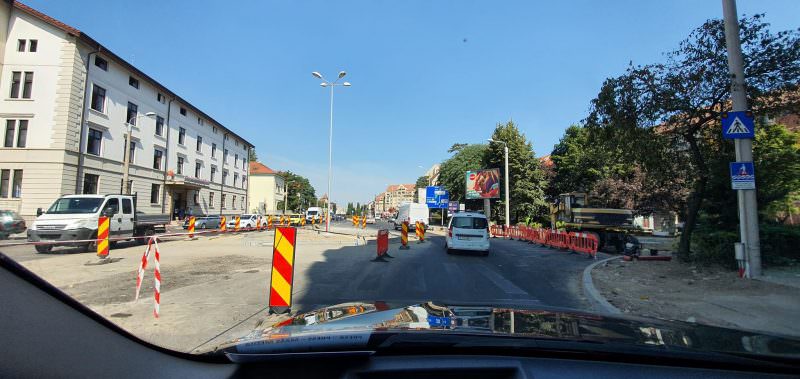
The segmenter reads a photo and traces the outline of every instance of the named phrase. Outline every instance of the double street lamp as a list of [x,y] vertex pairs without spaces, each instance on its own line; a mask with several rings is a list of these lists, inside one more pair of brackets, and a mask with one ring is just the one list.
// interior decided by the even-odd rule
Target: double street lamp
[[152,117],[156,116],[156,112],[148,112],[143,115],[137,115],[128,119],[126,125],[127,129],[126,140],[126,145],[124,148],[124,156],[123,179],[123,194],[130,194],[129,173],[130,160],[131,158],[130,154],[131,150],[130,145],[132,142],[132,126],[139,118],[144,117]]
[[490,138],[486,140],[491,143],[502,143],[504,147],[504,179],[505,201],[505,225],[507,229],[510,225],[510,207],[509,184],[509,175],[508,152],[508,146],[506,142],[497,140],[492,140],[494,139]]
[[322,80],[321,87],[330,87],[330,117],[329,140],[329,165],[328,176],[327,197],[325,214],[326,218],[326,232],[329,231],[331,202],[332,162],[332,141],[333,119],[333,107],[334,87],[339,86],[348,87],[352,85],[348,82],[338,83],[347,73],[344,71],[340,71],[336,80],[332,82],[327,80],[318,72],[315,71],[311,74],[316,78]]

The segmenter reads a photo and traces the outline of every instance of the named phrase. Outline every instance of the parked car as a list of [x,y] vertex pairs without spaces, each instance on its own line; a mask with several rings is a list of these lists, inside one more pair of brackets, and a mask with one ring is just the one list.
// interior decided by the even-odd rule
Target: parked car
[[375,224],[376,222],[376,221],[375,217],[369,216],[366,219],[366,224]]
[[305,217],[305,215],[301,214],[291,214],[290,216],[289,214],[289,219],[290,225],[294,226],[298,226],[301,225],[302,221]]
[[[215,229],[220,227],[221,216],[217,215],[203,215],[199,216],[195,216],[195,229]],[[189,223],[189,218],[187,217],[183,225],[183,229],[188,229]]]
[[26,224],[24,220],[19,214],[13,211],[7,210],[0,210],[0,240],[4,239],[8,239],[10,234],[15,234],[24,232],[26,229]]
[[[240,228],[255,228],[258,222],[258,214],[240,214]],[[229,230],[235,227],[236,215],[231,215],[233,216],[228,217],[228,222],[227,227]],[[262,216],[262,218],[262,224],[266,222]]]
[[460,212],[453,215],[448,224],[448,229],[445,242],[445,249],[449,255],[454,250],[465,250],[482,252],[484,255],[488,255],[490,248],[488,219],[482,213]]

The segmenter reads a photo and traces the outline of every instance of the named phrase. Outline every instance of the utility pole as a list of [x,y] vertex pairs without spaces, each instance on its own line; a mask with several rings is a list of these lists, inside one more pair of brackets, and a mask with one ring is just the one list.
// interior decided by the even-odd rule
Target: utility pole
[[[731,76],[731,94],[733,111],[747,111],[748,109],[744,76],[743,61],[739,31],[738,19],[735,0],[722,0],[726,43],[728,55],[728,63]],[[761,258],[757,207],[756,192],[753,188],[749,190],[737,190],[741,241],[744,246],[746,260],[745,277],[756,278],[761,276]],[[738,162],[753,162],[752,139],[738,138],[734,140],[736,160]]]

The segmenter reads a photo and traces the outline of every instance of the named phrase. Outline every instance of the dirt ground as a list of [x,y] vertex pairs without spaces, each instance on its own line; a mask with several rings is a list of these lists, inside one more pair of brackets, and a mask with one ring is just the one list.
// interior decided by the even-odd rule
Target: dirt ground
[[800,335],[800,329],[795,323],[796,315],[800,313],[800,291],[794,287],[757,280],[740,279],[735,272],[714,268],[703,268],[674,261],[641,261],[625,262],[620,259],[607,262],[592,270],[593,283],[606,299],[624,313],[648,317],[694,322],[726,327],[731,327],[793,335]]

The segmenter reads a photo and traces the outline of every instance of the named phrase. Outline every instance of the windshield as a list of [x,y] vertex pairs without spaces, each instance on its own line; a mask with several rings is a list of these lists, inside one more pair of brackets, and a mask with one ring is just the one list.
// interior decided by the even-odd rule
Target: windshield
[[97,212],[104,200],[103,198],[62,198],[55,201],[47,211],[48,214],[72,214],[93,213]]
[[482,218],[474,217],[453,217],[451,225],[453,228],[468,229],[486,229],[488,225],[486,219]]
[[[407,333],[436,329],[437,335],[508,334],[521,338],[641,335],[653,346],[682,344],[687,349],[761,342],[727,332],[800,337],[800,0],[740,0],[725,21],[721,1],[465,1],[461,0],[315,1],[176,2],[172,1],[24,0],[3,2],[0,115],[0,211],[17,212],[22,220],[0,219],[0,252],[128,332],[156,345],[184,352],[202,353],[251,333],[258,338],[307,333],[332,325]],[[624,318],[608,330],[597,323]],[[293,330],[274,325],[290,320]]]

